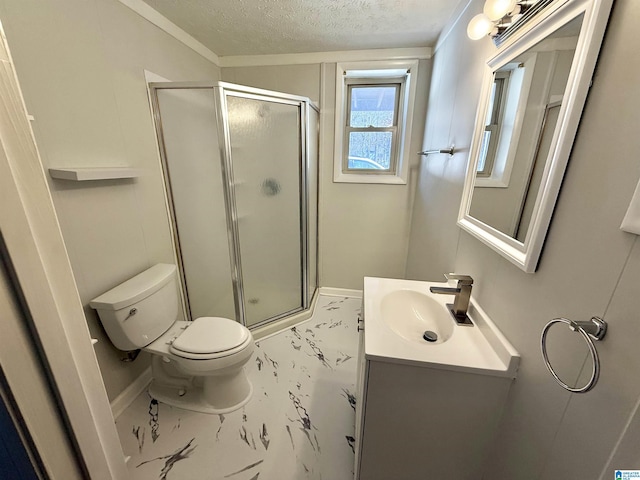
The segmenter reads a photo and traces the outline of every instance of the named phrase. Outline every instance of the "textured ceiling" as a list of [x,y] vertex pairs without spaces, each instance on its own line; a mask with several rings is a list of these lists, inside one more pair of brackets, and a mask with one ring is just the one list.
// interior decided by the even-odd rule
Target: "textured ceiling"
[[433,46],[441,30],[453,12],[458,2],[454,0],[143,0],[148,4],[220,56],[296,53],[385,48]]

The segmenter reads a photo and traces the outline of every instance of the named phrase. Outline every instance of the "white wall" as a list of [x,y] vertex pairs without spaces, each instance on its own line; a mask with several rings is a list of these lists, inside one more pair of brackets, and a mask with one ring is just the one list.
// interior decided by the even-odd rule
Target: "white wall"
[[[155,263],[174,262],[153,126],[148,104],[144,75],[144,68],[172,80],[216,80],[220,75],[217,67],[116,1],[94,0],[20,0],[0,0],[0,18],[5,28],[29,111],[35,117],[34,130],[44,167],[129,165],[143,169],[144,175],[140,179],[79,184],[50,180],[50,186],[80,295],[85,305],[94,297]],[[148,357],[142,355],[133,365],[119,362],[120,354],[111,345],[92,310],[86,307],[86,316],[92,335],[101,341],[95,347],[109,397],[113,399],[149,365]]]
[[482,66],[476,59],[485,58],[491,50],[491,45],[485,42],[469,42],[464,31],[466,19],[482,11],[482,5],[472,7],[459,22],[458,30],[446,38],[434,55],[427,114],[427,126],[424,132],[423,147],[428,148],[440,148],[453,144],[457,147],[452,157],[444,154],[430,155],[421,159],[413,209],[406,272],[407,278],[444,281],[443,273],[451,270],[456,253],[459,230],[455,223],[459,207],[468,154],[474,125],[474,119],[482,76]]
[[221,69],[222,80],[233,83],[308,97],[318,106],[320,102],[320,64],[287,65],[269,65],[254,67],[225,67]]
[[[408,185],[372,185],[333,183],[333,155],[335,103],[335,63],[319,64],[249,67],[231,67],[222,69],[223,80],[237,83],[307,96],[317,103],[320,99],[321,116],[320,173],[320,284],[324,286],[363,289],[363,276],[378,276],[402,278],[404,274],[415,176],[415,165],[412,166]],[[417,152],[421,149],[421,132],[423,131],[431,64],[430,60],[420,60],[418,86],[410,151]]]
[[[457,154],[451,161],[434,157],[423,163],[414,211],[407,274],[410,278],[437,279],[447,270],[474,276],[474,296],[522,355],[521,369],[513,386],[493,455],[489,456],[483,478],[497,480],[576,478],[611,478],[614,468],[640,469],[640,457],[629,453],[630,442],[639,435],[624,425],[638,426],[636,407],[640,395],[639,358],[633,352],[640,336],[636,302],[640,280],[640,243],[637,238],[618,229],[640,174],[640,140],[634,119],[640,106],[640,90],[634,87],[640,79],[635,20],[640,17],[640,4],[631,0],[619,0],[615,6],[595,76],[537,273],[528,275],[455,226],[468,153]],[[470,145],[483,61],[495,48],[488,39],[477,42],[468,41],[465,31],[469,19],[481,10],[482,1],[475,0],[435,53],[434,69],[426,137],[466,147]],[[607,338],[597,345],[603,367],[598,387],[584,395],[570,394],[557,386],[543,364],[538,344],[542,328],[552,318],[559,316],[586,321],[591,315],[602,315],[611,325]],[[587,355],[586,347],[575,341],[557,360],[557,367],[575,377],[589,373],[581,371]],[[610,145],[619,145],[617,153],[611,154]],[[614,452],[618,438],[622,449]]]

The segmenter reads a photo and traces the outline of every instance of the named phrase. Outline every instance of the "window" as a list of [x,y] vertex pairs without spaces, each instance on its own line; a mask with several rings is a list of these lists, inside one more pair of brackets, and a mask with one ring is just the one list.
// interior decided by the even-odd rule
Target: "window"
[[484,132],[480,148],[477,170],[477,176],[482,177],[489,177],[492,173],[497,150],[502,121],[504,116],[506,101],[509,76],[509,72],[497,72],[492,87]]
[[[494,77],[489,96],[484,129],[481,140],[475,186],[479,188],[508,188],[511,180],[511,174],[517,157],[525,153],[530,147],[525,145],[521,149],[520,140],[520,133],[522,129],[524,120],[524,112],[528,109],[527,105],[532,99],[530,89],[532,83],[536,60],[535,54],[524,62],[511,62],[504,65],[494,72]],[[541,95],[544,89],[538,89]]]
[[336,107],[336,141],[334,171],[334,181],[339,182],[364,183],[387,183],[406,184],[406,174],[408,162],[408,145],[415,90],[415,79],[418,61],[409,62],[374,62],[351,64],[338,64]]
[[380,174],[395,173],[397,161],[397,145],[399,98],[404,82],[390,83],[385,79],[375,82],[370,80],[347,79],[347,109],[342,166],[343,173],[348,172]]

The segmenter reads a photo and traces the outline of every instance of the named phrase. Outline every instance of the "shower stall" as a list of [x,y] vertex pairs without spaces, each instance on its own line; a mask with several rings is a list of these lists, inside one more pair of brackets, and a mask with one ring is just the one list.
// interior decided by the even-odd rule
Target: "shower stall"
[[318,110],[308,98],[225,83],[167,83],[149,84],[186,312],[190,319],[206,316],[233,318],[250,328],[257,328],[308,310],[317,287],[318,154]]

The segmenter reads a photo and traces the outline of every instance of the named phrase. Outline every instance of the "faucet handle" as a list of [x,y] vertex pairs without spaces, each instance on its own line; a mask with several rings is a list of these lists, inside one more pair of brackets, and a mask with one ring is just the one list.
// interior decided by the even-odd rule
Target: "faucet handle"
[[456,280],[458,281],[458,285],[472,285],[473,283],[473,279],[471,276],[467,275],[461,275],[453,273],[448,273],[450,274],[445,274],[445,278],[448,280]]

